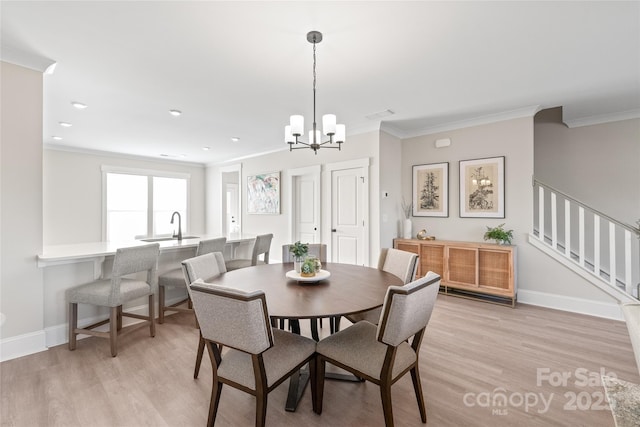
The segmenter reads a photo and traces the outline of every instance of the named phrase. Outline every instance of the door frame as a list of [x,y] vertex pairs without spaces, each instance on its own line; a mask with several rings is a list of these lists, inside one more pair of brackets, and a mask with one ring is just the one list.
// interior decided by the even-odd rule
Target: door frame
[[293,242],[295,223],[294,216],[296,199],[295,201],[294,181],[296,177],[307,175],[313,175],[316,187],[315,192],[315,203],[316,209],[315,216],[319,219],[317,236],[318,236],[321,242],[323,237],[322,231],[323,229],[322,225],[323,221],[322,217],[321,200],[321,164],[307,167],[291,169],[287,171],[289,187],[288,209],[289,213],[288,218],[288,234],[289,232],[288,241]]
[[224,210],[226,207],[226,200],[225,186],[223,180],[223,174],[236,172],[238,175],[238,209],[239,231],[242,235],[243,224],[242,205],[243,194],[242,189],[242,163],[220,167],[219,172],[220,200],[219,208],[220,216],[220,224],[219,222],[221,233],[225,236],[229,234],[229,230],[226,230],[226,213]]
[[370,189],[369,178],[370,173],[369,169],[371,161],[369,157],[347,161],[334,163],[325,165],[323,184],[325,190],[323,194],[323,205],[325,214],[323,218],[323,227],[322,240],[327,242],[327,260],[332,259],[332,238],[331,234],[332,224],[331,225],[333,208],[332,203],[333,198],[332,175],[332,171],[358,168],[362,168],[364,172],[364,179],[362,196],[364,229],[363,230],[362,250],[364,265],[369,267],[370,255],[370,249],[369,245],[371,228],[369,218],[370,214],[369,193]]

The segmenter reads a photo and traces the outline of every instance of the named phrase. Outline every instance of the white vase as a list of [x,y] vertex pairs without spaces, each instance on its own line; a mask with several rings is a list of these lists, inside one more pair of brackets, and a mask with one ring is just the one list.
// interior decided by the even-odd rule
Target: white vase
[[294,259],[294,268],[297,274],[298,272],[298,275],[301,271],[301,267],[303,263],[303,261],[302,259],[298,260],[299,259]]
[[404,220],[403,227],[403,238],[407,239],[411,239],[412,237],[412,223],[411,219],[408,218]]

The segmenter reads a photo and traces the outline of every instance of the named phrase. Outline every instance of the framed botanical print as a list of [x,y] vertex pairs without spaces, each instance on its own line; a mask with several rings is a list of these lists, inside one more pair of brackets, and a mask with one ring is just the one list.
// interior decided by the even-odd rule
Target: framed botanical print
[[249,176],[247,178],[247,200],[248,204],[247,211],[250,214],[280,214],[280,172],[273,172]]
[[448,217],[448,188],[449,162],[438,163],[413,166],[413,184],[412,188],[413,216],[434,217]]
[[505,218],[505,156],[498,157],[460,161],[459,168],[460,177],[459,181],[460,189],[460,217]]

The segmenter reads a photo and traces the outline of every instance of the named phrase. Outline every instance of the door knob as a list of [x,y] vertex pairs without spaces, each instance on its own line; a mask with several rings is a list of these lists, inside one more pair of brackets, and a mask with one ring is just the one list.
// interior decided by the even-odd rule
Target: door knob
[[330,231],[334,232],[337,232],[337,229],[333,229]]

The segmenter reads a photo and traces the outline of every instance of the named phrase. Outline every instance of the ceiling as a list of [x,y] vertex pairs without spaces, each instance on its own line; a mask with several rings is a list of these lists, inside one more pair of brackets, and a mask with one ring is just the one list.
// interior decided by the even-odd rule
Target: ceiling
[[[38,69],[56,62],[55,73],[44,76],[44,143],[73,149],[106,151],[195,163],[213,164],[286,148],[282,134],[291,114],[304,114],[307,130],[312,120],[312,46],[305,38],[309,30],[320,30],[325,38],[317,47],[317,114],[334,113],[347,127],[347,145],[350,135],[382,128],[398,136],[407,137],[512,116],[531,114],[538,108],[562,106],[567,124],[583,124],[618,118],[640,117],[640,2],[395,2],[277,2],[79,1],[13,2],[1,1],[1,59]],[[387,109],[395,113],[383,118],[366,118]],[[72,100],[89,105],[84,111],[73,108]],[[170,116],[169,109],[182,110],[181,117]],[[58,122],[69,122],[74,126],[63,129]]]

